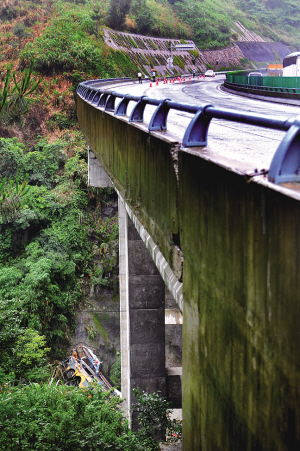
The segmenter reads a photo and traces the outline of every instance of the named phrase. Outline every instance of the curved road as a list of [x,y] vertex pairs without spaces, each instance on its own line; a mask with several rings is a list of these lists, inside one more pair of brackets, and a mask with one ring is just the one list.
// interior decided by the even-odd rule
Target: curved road
[[[284,132],[221,120],[213,119],[209,127],[208,136],[208,145],[204,148],[197,148],[199,152],[204,153],[208,156],[221,158],[229,165],[246,172],[251,172],[255,170],[268,169],[273,156],[284,135]],[[195,84],[164,84],[160,81],[159,86],[150,87],[149,81],[144,81],[143,84],[131,83],[120,85],[110,89],[114,89],[118,92],[129,93],[136,95],[146,95],[151,98],[168,98],[179,102],[199,105],[204,103],[229,109],[240,110],[286,118],[297,116],[299,112],[299,107],[290,105],[279,104],[235,95],[221,90],[224,77],[220,75],[213,78],[202,80]],[[170,110],[167,121],[168,133],[180,142],[192,116],[188,113]],[[156,107],[147,105],[144,115],[144,120],[148,123]],[[130,101],[128,115],[135,103]]]

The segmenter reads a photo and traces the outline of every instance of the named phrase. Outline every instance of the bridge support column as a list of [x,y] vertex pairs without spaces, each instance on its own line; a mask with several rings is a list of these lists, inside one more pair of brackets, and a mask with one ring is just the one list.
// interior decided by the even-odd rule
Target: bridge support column
[[124,407],[134,430],[137,425],[130,406],[136,402],[131,391],[137,387],[150,393],[160,390],[165,397],[166,378],[165,373],[165,287],[164,282],[155,265],[148,251],[127,214],[122,203],[119,198],[120,269],[121,338],[122,394],[126,399]]

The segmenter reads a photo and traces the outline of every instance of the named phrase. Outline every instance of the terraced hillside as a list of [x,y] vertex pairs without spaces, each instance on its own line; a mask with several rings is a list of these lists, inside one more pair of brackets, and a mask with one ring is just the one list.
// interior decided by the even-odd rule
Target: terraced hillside
[[[190,73],[194,70],[197,72],[203,72],[208,68],[213,68],[217,70],[249,69],[267,66],[270,63],[281,62],[286,55],[290,53],[290,49],[284,44],[276,42],[269,42],[264,38],[248,30],[237,22],[240,32],[238,35],[237,41],[230,46],[223,49],[211,50],[200,50],[195,46],[195,50],[185,51],[173,50],[174,64],[174,74],[185,74]],[[116,31],[105,28],[104,33],[105,42],[108,46],[129,56],[132,63],[139,67],[143,74],[149,75],[153,67],[159,75],[170,75],[167,61],[170,56],[171,43],[174,47],[178,44],[194,44],[193,40],[181,40],[152,37]]]
[[[105,42],[111,47],[129,55],[132,61],[142,70],[144,74],[150,74],[153,67],[159,75],[168,75],[171,73],[169,69],[167,60],[170,56],[171,43],[175,46],[183,43],[188,44],[193,44],[192,40],[182,41],[173,39],[155,38],[140,35],[118,32],[108,29],[104,29]],[[205,71],[209,64],[204,55],[195,46],[195,50],[185,51],[173,51],[174,63],[174,72],[180,74],[190,72],[194,69],[198,72]]]

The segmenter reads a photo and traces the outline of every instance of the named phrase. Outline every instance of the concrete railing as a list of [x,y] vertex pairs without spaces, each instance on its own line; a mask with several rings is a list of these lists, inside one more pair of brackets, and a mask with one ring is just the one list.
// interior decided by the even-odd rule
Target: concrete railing
[[[136,102],[129,117],[129,122],[143,122],[145,109],[147,105],[157,106],[150,120],[148,127],[149,131],[162,131],[167,129],[167,120],[168,114],[171,109],[187,112],[194,115],[184,134],[182,142],[182,147],[202,147],[207,145],[209,125],[212,119],[219,119],[277,130],[287,131],[275,153],[268,171],[268,180],[274,183],[300,182],[300,158],[298,148],[298,142],[300,131],[300,117],[291,118],[251,113],[244,111],[220,108],[210,104],[194,105],[176,102],[169,99],[156,99],[145,96],[135,96],[100,87],[104,82],[108,83],[123,82],[128,79],[108,80],[96,80],[84,82],[78,86],[77,93],[84,100],[97,108],[102,108],[106,111],[114,112],[115,116],[126,116],[128,104],[132,101]],[[122,100],[116,105],[117,98]]]

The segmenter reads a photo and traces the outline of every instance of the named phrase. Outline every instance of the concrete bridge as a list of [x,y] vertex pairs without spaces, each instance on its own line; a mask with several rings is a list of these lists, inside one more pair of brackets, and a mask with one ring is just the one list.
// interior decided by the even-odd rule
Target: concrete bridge
[[[132,399],[132,388],[138,386],[149,391],[160,389],[164,394],[166,385],[164,358],[164,284],[172,294],[183,313],[183,450],[298,450],[300,443],[300,283],[299,279],[300,197],[299,187],[296,183],[299,166],[299,125],[296,119],[274,124],[287,132],[271,165],[269,179],[264,174],[250,174],[229,165],[227,161],[205,151],[205,147],[184,147],[168,131],[150,131],[149,126],[142,121],[146,100],[136,99],[137,107],[129,118],[124,105],[130,101],[124,96],[118,104],[113,92],[96,91],[97,82],[78,89],[77,106],[79,122],[93,152],[119,193],[120,205],[120,287],[122,334],[122,393],[127,399],[129,412]],[[167,115],[166,108],[172,103],[158,102],[159,121],[163,130]],[[209,125],[208,116],[217,112],[207,108],[201,133],[205,135]]]

